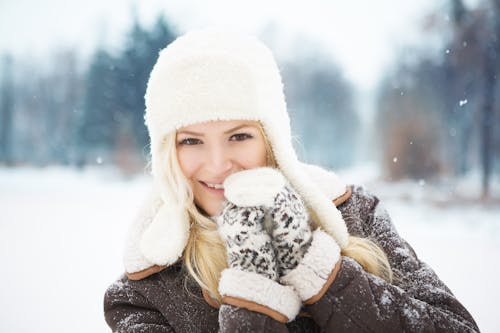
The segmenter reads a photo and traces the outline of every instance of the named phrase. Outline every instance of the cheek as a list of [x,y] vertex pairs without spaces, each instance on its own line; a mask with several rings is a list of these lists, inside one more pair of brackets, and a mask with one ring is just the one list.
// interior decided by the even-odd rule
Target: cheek
[[189,152],[183,150],[179,150],[177,154],[177,157],[179,165],[185,177],[189,180],[193,177],[197,169],[197,160],[196,155]]
[[200,188],[201,186],[196,180],[198,172],[203,164],[203,162],[200,158],[199,152],[194,152],[192,148],[188,150],[179,150],[177,153],[178,162],[180,167],[192,190],[194,196],[195,202],[203,208],[206,209],[205,204],[205,198],[203,195],[203,190]]
[[260,147],[259,151],[253,156],[253,161],[256,165],[254,166],[259,167],[266,166],[267,164],[267,153],[265,147]]
[[253,142],[252,144],[247,146],[246,149],[241,149],[238,153],[238,158],[239,164],[243,166],[246,169],[250,169],[252,168],[266,166],[267,162],[267,154],[265,146],[263,142]]
[[254,153],[252,157],[253,161],[256,165],[257,166],[266,166],[267,164],[267,152],[265,143],[263,137],[259,137],[259,140],[255,142],[257,143],[255,149],[254,148]]

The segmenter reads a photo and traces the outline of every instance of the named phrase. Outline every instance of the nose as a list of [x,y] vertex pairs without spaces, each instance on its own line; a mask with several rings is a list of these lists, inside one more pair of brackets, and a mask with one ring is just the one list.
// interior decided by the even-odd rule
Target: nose
[[232,161],[229,149],[221,145],[212,145],[208,151],[208,155],[206,159],[207,162],[205,166],[206,166],[207,170],[215,176],[222,176],[230,171],[232,167]]

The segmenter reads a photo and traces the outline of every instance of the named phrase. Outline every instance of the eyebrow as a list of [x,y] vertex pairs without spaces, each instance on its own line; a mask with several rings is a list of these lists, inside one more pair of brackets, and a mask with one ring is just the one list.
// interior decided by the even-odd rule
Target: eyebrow
[[[238,130],[242,128],[249,127],[255,127],[254,125],[250,124],[241,124],[243,125],[239,125],[226,131],[224,131],[224,134],[228,134]],[[185,130],[182,130],[178,131],[178,134],[184,134],[196,136],[205,136],[203,135],[205,134],[192,131]]]

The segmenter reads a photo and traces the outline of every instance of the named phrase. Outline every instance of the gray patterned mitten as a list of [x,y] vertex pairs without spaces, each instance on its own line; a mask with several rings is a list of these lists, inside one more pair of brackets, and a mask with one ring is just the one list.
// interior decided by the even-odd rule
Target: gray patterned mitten
[[217,218],[219,232],[226,243],[229,267],[248,272],[253,272],[264,276],[277,282],[278,278],[276,263],[276,259],[269,234],[265,231],[264,226],[265,211],[264,207],[252,206],[254,207],[240,207],[230,202],[226,202],[222,211]]
[[310,246],[312,239],[312,232],[309,221],[309,215],[305,206],[302,200],[295,190],[290,185],[286,185],[276,196],[274,200],[274,204],[270,212],[273,220],[272,239],[272,245],[276,252],[279,276],[284,276],[296,267],[301,261]]

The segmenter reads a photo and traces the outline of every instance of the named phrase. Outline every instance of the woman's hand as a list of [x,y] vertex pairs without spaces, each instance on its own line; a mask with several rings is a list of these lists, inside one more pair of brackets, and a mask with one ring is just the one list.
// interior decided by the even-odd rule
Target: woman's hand
[[230,202],[226,202],[221,213],[217,218],[219,232],[226,243],[228,260],[229,267],[239,269],[243,271],[257,273],[275,281],[278,279],[278,275],[275,256],[270,237],[264,228],[264,221],[266,212],[264,207],[260,206],[246,207],[240,207]]
[[279,283],[276,259],[270,236],[264,227],[267,209],[263,206],[240,207],[228,201],[217,219],[219,231],[226,244],[229,267],[222,272],[218,288],[224,304],[228,304],[238,307],[243,307],[252,311],[263,313],[276,320],[283,323],[293,320],[301,309],[301,300],[294,288]]
[[[227,201],[218,219],[219,230],[227,245],[229,266],[238,270],[257,274],[270,278],[252,282],[252,287],[244,287],[243,279],[253,280],[248,276],[241,276],[234,272],[223,273],[219,287],[222,295],[237,294],[251,300],[255,294],[262,298],[252,300],[284,314],[289,319],[293,318],[300,307],[301,301],[306,303],[315,301],[333,281],[332,277],[340,257],[340,248],[332,237],[319,229],[312,232],[307,208],[297,192],[288,183],[280,171],[270,168],[258,168],[231,174],[224,183],[225,196]],[[265,223],[270,220],[270,229],[266,232]],[[241,285],[246,291],[240,293]],[[267,281],[273,280],[271,286]],[[289,309],[282,305],[290,305]],[[234,285],[230,291],[229,285]]]
[[[259,232],[266,232],[262,226],[267,212],[272,220],[271,237],[270,245],[276,254],[277,264],[277,270],[280,277],[285,275],[297,266],[303,257],[311,242],[312,236],[307,209],[299,195],[287,182],[279,170],[271,168],[258,168],[239,172],[228,177],[224,183],[225,195],[230,205],[225,207],[222,215],[235,214],[243,215],[246,206],[246,215],[250,216],[250,212],[259,215],[258,218],[252,216],[252,220],[261,220]],[[245,218],[236,217],[229,220],[245,220]],[[245,233],[245,240],[253,235]],[[230,256],[230,263],[235,255],[233,252]],[[253,223],[252,221],[248,221],[243,224]],[[232,235],[231,242],[236,237]],[[243,238],[239,234],[238,239]],[[266,246],[265,250],[270,251]],[[240,205],[242,208],[235,207]]]
[[279,277],[285,276],[299,264],[310,246],[312,239],[312,233],[309,216],[307,209],[297,192],[291,186],[287,185],[274,197],[274,204],[270,211],[272,219],[272,245],[276,253],[278,265]]

